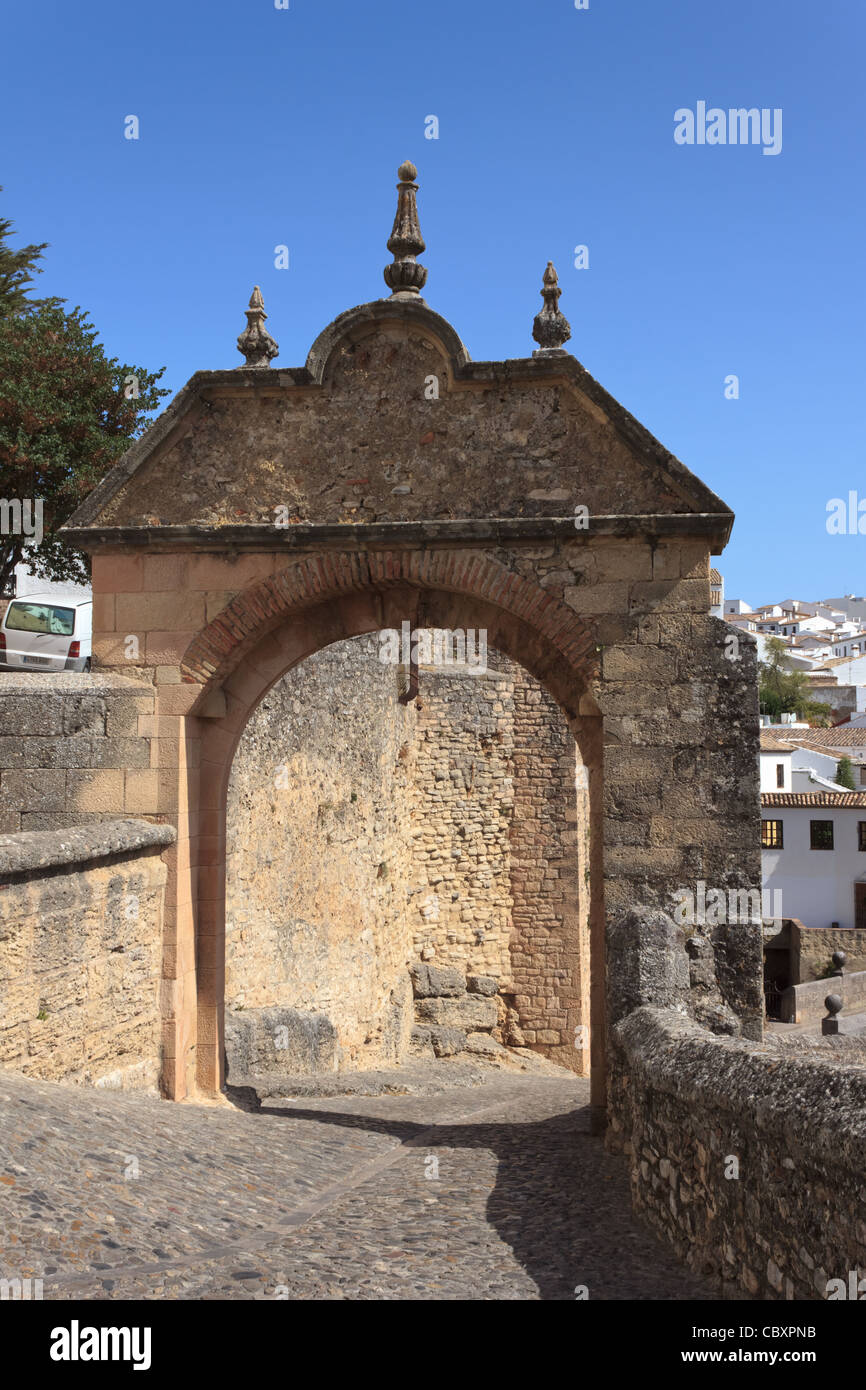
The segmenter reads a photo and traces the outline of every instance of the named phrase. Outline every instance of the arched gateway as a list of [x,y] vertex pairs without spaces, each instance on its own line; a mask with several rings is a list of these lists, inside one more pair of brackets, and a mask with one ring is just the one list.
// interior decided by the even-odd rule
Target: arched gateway
[[[671,906],[672,895],[700,881],[726,890],[759,883],[751,655],[732,661],[724,625],[709,616],[709,559],[727,543],[733,514],[601,388],[562,346],[571,333],[558,308],[559,288],[549,265],[534,333],[541,347],[526,359],[473,364],[454,330],[424,303],[414,167],[402,165],[387,281],[391,296],[346,312],[319,336],[301,369],[276,369],[260,294],[255,290],[239,345],[247,362],[237,370],[199,372],[72,517],[64,531],[93,555],[95,665],[137,672],[157,690],[152,769],[127,787],[127,804],[105,810],[171,821],[179,837],[170,851],[162,980],[163,1086],[169,1097],[221,1086],[224,990],[225,802],[232,757],[249,716],[268,689],[294,665],[331,642],[388,628],[485,629],[489,644],[524,665],[555,697],[570,724],[586,776],[576,778],[575,822],[587,845],[579,927],[592,963],[591,1020],[594,1103],[605,1100],[605,1022],[623,1011],[624,980],[647,964],[647,942],[627,944],[631,909]],[[694,951],[693,1012],[712,1011],[725,1029],[760,1035],[760,934],[723,923]],[[569,1028],[583,1022],[584,979],[574,982]],[[605,968],[605,921],[616,951]]]

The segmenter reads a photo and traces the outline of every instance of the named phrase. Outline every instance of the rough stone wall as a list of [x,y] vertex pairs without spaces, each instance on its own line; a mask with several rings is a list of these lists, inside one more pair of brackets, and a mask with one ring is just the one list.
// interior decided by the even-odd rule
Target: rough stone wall
[[284,1047],[283,1070],[377,1066],[405,1052],[412,1016],[408,971],[410,955],[407,903],[412,889],[409,789],[415,709],[400,703],[400,670],[376,660],[377,643],[369,638],[328,646],[283,678],[264,699],[246,728],[234,758],[227,805],[226,1013],[275,1008],[307,1018],[317,1039],[314,1046]]
[[858,1281],[866,1276],[866,1074],[862,1065],[844,1065],[844,1053],[779,1058],[768,1046],[712,1036],[676,1011],[642,1007],[631,1014],[617,1029],[629,1061],[631,1130],[628,1136],[634,1205],[693,1268],[759,1298],[827,1299],[829,1280],[840,1279],[847,1291],[852,1270]]
[[160,1068],[159,995],[163,901],[166,871],[159,852],[175,838],[172,828],[128,820],[64,831],[32,832],[0,836],[0,1064],[39,1078],[126,1088],[155,1088]]
[[[586,1069],[586,1045],[575,1049],[574,1028],[587,1021],[588,943],[579,946],[574,740],[557,705],[519,665],[491,651],[486,675],[447,674],[422,666],[418,699],[400,703],[406,671],[379,663],[374,637],[334,644],[301,665],[273,687],[249,723],[235,754],[228,803],[226,1003],[238,1044],[237,1067],[294,1068],[380,1065],[409,1044],[405,1029],[393,1024],[396,994],[412,960],[496,980],[501,993],[497,1037],[548,1052],[558,1049],[566,1066]],[[270,1057],[267,1031],[244,1029],[243,1011],[276,1008],[316,1017],[308,1029],[288,1055]]]
[[514,806],[513,765],[513,672],[496,669],[505,663],[491,655],[487,676],[441,675],[425,668],[420,673],[412,800],[413,859],[419,892],[417,914],[413,916],[413,949],[417,958],[434,951],[437,964],[459,967],[471,974],[490,974],[501,980],[510,978],[509,947],[513,904],[509,871],[509,835]]
[[[446,514],[468,517],[549,516],[553,504],[581,500],[593,515],[605,515],[611,494],[628,497],[632,513],[681,511],[682,491],[656,463],[639,468],[627,439],[564,376],[578,376],[577,363],[559,363],[559,379],[550,382],[551,366],[535,359],[515,370],[515,363],[474,363],[471,386],[448,391],[451,366],[427,327],[396,322],[368,326],[362,341],[341,343],[331,359],[326,391],[311,385],[307,374],[272,368],[266,374],[208,373],[209,409],[194,408],[183,429],[168,435],[160,458],[147,462],[102,510],[102,521],[116,526],[146,524],[155,513],[163,524],[215,525],[274,521],[273,504],[285,505],[292,521],[355,523],[385,519],[407,521]],[[578,470],[577,460],[586,460],[577,496],[566,486]],[[432,376],[442,388],[435,400],[424,389]],[[275,479],[281,483],[279,498],[273,496]]]
[[586,771],[578,758],[575,741],[555,701],[546,690],[509,661],[513,679],[514,807],[510,830],[510,873],[513,904],[511,958],[513,992],[506,1003],[516,1014],[513,1037],[579,1071],[588,1070],[590,953],[588,920],[589,832]]
[[25,676],[0,673],[0,832],[37,831],[116,818],[118,814],[156,814],[159,807],[159,787],[152,741],[155,694],[153,687],[114,673],[30,673]]

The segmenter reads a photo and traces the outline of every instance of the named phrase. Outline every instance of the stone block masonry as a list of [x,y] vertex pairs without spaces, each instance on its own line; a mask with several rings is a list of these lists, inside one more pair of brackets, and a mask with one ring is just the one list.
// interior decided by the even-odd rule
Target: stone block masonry
[[155,739],[141,731],[152,727],[156,692],[151,684],[116,673],[35,673],[0,673],[0,833],[45,830],[113,819],[120,814],[158,814],[157,778],[151,764],[156,754]]
[[34,1077],[115,1087],[156,1089],[160,1068],[159,997],[165,868],[159,854],[176,839],[172,827],[125,819],[66,830],[0,835],[0,1064]]

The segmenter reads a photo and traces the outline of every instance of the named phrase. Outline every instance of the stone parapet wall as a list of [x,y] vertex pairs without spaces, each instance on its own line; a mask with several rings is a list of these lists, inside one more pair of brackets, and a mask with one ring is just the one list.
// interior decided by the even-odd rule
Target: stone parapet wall
[[792,935],[791,950],[793,977],[796,981],[804,982],[818,978],[825,969],[832,966],[833,952],[844,951],[847,957],[845,968],[846,973],[866,970],[866,930],[854,928],[810,928],[792,919]]
[[0,1064],[38,1078],[126,1088],[156,1088],[160,1065],[159,1001],[163,897],[167,873],[160,852],[176,840],[173,828],[131,819],[55,831],[31,832],[0,836]]
[[825,999],[832,993],[840,996],[843,1001],[843,1018],[850,1014],[866,1010],[866,971],[850,972],[846,970],[843,975],[796,984],[783,991],[781,1003],[781,1021],[795,1024],[814,1023],[826,1016]]
[[624,1147],[631,1154],[633,1203],[693,1269],[758,1298],[826,1299],[830,1279],[866,1278],[866,1068],[844,1064],[839,1057],[778,1057],[767,1046],[710,1035],[678,1011],[642,1006],[620,1022],[615,1031],[628,1076],[628,1125]]
[[155,689],[150,684],[115,673],[0,674],[0,833],[47,830],[112,819],[120,815],[159,814],[161,805],[154,718]]

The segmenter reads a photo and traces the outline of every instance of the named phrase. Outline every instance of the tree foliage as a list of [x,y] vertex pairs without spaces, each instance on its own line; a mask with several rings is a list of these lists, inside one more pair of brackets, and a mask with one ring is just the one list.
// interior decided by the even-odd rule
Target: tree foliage
[[0,534],[0,594],[13,590],[15,566],[24,559],[34,574],[45,579],[87,583],[89,576],[89,560],[59,538],[58,528],[147,425],[147,418],[168,392],[157,385],[165,369],[153,372],[107,356],[87,315],[78,306],[69,312],[58,299],[28,300],[26,292],[44,247],[30,246],[14,251],[6,243],[11,224],[0,218],[0,474],[3,498],[42,502],[42,542],[29,546],[27,534]]
[[761,713],[769,714],[776,722],[782,713],[795,713],[799,719],[818,724],[826,722],[827,708],[820,703],[811,700],[808,681],[804,672],[791,669],[787,646],[780,638],[769,638],[766,645],[766,660],[759,662],[759,700]]
[[0,317],[26,313],[45,301],[28,300],[27,295],[34,274],[40,274],[42,269],[38,264],[48,243],[26,245],[16,249],[8,245],[8,239],[14,230],[13,225],[8,219],[0,217]]
[[848,789],[852,790],[856,789],[851,759],[844,754],[838,761],[835,780],[837,784]]

